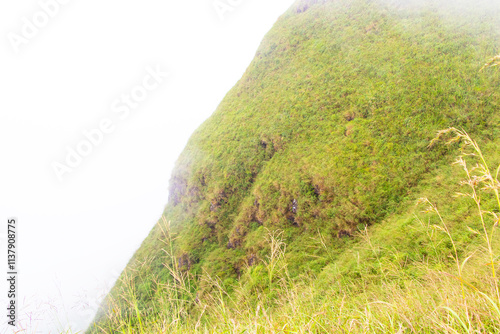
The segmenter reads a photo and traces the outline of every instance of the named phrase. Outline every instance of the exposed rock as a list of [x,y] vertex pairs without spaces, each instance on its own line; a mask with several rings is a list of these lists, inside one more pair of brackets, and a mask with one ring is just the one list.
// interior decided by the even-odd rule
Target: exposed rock
[[294,215],[297,214],[298,208],[298,202],[295,198],[292,203],[292,212]]
[[188,254],[184,254],[178,258],[178,268],[182,270],[189,270],[191,267],[191,262]]
[[352,233],[350,231],[344,230],[340,230],[339,232],[338,230],[337,236],[339,239],[345,237],[352,237]]
[[247,263],[249,267],[250,265],[250,267],[254,265],[255,264],[257,259],[255,254],[250,254],[247,258]]

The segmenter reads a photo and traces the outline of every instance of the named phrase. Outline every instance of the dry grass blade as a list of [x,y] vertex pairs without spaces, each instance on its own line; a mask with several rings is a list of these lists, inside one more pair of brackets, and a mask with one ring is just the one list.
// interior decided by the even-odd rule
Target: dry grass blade
[[482,71],[487,68],[492,67],[499,66],[500,64],[500,55],[497,55],[489,60],[480,70],[481,71]]

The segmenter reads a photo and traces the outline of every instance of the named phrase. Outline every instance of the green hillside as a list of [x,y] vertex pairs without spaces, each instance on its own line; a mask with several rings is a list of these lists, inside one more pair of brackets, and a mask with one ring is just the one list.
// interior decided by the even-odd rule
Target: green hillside
[[[162,218],[139,249],[104,304],[89,332],[101,333],[202,332],[232,333],[415,332],[500,332],[500,313],[493,274],[499,248],[493,234],[494,214],[500,210],[496,169],[500,162],[500,72],[493,67],[480,70],[486,61],[500,52],[500,5],[499,1],[463,0],[417,1],[391,0],[300,0],[281,16],[264,40],[241,80],[233,87],[210,118],[192,135],[172,174],[169,200]],[[469,192],[458,182],[468,176],[462,167],[452,164],[460,153],[474,151],[464,138],[446,146],[445,141],[458,133],[452,131],[430,146],[438,131],[451,127],[467,131],[483,150],[485,157],[465,155],[466,162],[490,165],[492,178],[474,179],[473,187],[481,194],[481,210],[494,213],[480,215],[473,197],[454,197],[456,191]],[[415,204],[422,197],[429,198],[434,214],[422,214]],[[473,253],[473,257],[460,269],[462,262]],[[439,221],[435,207],[444,218]]]

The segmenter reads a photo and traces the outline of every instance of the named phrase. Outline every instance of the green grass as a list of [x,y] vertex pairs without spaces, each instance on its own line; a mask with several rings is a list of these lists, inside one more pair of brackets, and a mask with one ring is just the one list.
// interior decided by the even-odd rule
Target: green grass
[[[171,180],[170,198],[162,218],[173,223],[167,230],[159,225],[151,232],[108,297],[95,323],[105,332],[318,332],[325,331],[367,332],[480,332],[498,330],[499,314],[488,298],[498,307],[498,299],[493,293],[495,268],[484,264],[497,262],[495,238],[484,240],[491,226],[477,219],[477,203],[465,197],[453,198],[460,189],[461,169],[451,165],[458,149],[452,145],[428,145],[439,130],[451,127],[467,130],[486,154],[482,165],[498,165],[499,134],[500,72],[495,70],[496,57],[483,66],[498,50],[500,5],[491,1],[419,1],[359,0],[311,1],[298,1],[278,21],[265,38],[242,79],[230,91],[212,116],[194,133],[178,161]],[[445,218],[415,215],[415,202],[420,198],[429,198],[432,211]],[[498,212],[492,193],[483,197],[483,211]],[[466,137],[462,132],[462,148],[471,149]],[[462,267],[462,262],[473,253],[473,257]]]
[[[500,164],[496,170],[489,169],[482,151],[466,132],[452,128],[439,133],[437,139],[449,133],[454,135],[447,143],[461,142],[461,152],[456,163],[463,171],[462,191],[457,198],[465,198],[478,210],[451,220],[442,216],[436,205],[427,198],[420,198],[416,204],[423,212],[413,209],[413,218],[405,218],[400,226],[388,221],[368,230],[367,226],[357,233],[357,240],[342,257],[332,261],[319,275],[306,274],[291,278],[283,230],[266,231],[265,240],[271,250],[266,258],[255,265],[246,269],[239,281],[230,285],[206,272],[198,277],[180,269],[173,251],[175,237],[171,232],[171,227],[164,217],[158,227],[164,235],[163,261],[174,279],[168,283],[157,283],[151,302],[152,308],[142,312],[137,309],[138,298],[134,288],[137,284],[126,272],[121,279],[117,296],[110,297],[107,321],[96,325],[93,331],[101,333],[319,333],[332,332],[367,333],[495,333],[500,331],[500,298],[497,274],[500,245],[496,236],[500,217],[499,178]],[[417,236],[421,257],[411,258],[403,246],[409,247],[412,235]],[[401,243],[394,243],[395,228],[409,231]],[[467,203],[458,199],[447,203],[450,208],[467,207]],[[140,277],[140,282],[159,282],[156,276]],[[320,233],[316,238],[325,251],[330,252]],[[449,189],[439,189],[436,195],[449,193]]]

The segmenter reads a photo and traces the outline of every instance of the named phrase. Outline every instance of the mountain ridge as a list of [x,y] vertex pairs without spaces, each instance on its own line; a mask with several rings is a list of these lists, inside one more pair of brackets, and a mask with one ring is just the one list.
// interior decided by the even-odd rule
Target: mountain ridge
[[[403,233],[388,222],[397,220],[399,228],[409,223],[408,211],[418,197],[433,190],[430,181],[440,177],[439,170],[446,170],[447,175],[455,175],[447,166],[452,162],[454,150],[446,146],[428,147],[438,130],[450,127],[465,128],[490,150],[498,144],[498,72],[479,72],[485,60],[496,54],[495,43],[500,35],[500,23],[494,13],[500,13],[500,6],[490,1],[421,2],[356,0],[352,1],[300,0],[280,17],[271,31],[267,34],[244,75],[228,93],[212,116],[195,131],[178,160],[171,178],[169,196],[163,217],[172,224],[168,234],[176,235],[170,254],[177,269],[195,277],[207,274],[221,279],[221,284],[230,294],[236,284],[251,284],[247,273],[254,273],[253,287],[262,285],[261,272],[272,248],[269,244],[269,232],[280,230],[287,245],[287,269],[292,279],[309,273],[324,277],[335,265],[346,261],[343,254],[360,241],[358,231],[379,229],[382,223]],[[140,312],[148,312],[157,284],[172,281],[172,270],[164,264],[165,231],[159,226],[153,230],[132,259],[122,277],[131,275]],[[211,291],[206,285],[193,283],[192,289],[200,296]],[[96,322],[106,322],[109,306],[104,306]],[[408,251],[412,260],[421,255],[419,250]],[[116,297],[121,287],[119,282],[109,295]],[[400,241],[404,248],[411,249],[412,240]],[[159,281],[139,279],[153,275]],[[318,247],[319,238],[326,247]],[[354,264],[345,264],[346,272]]]

